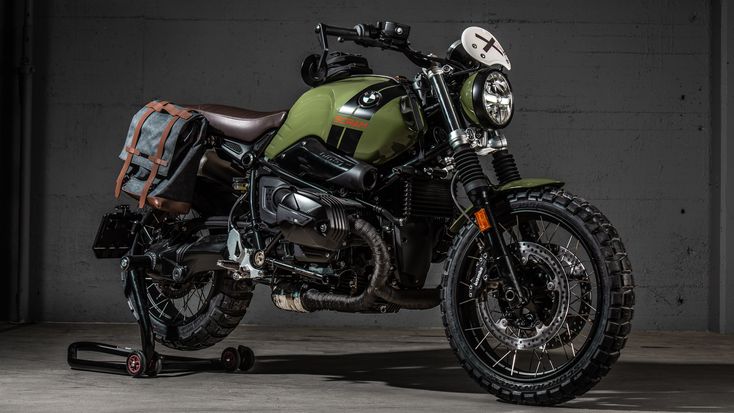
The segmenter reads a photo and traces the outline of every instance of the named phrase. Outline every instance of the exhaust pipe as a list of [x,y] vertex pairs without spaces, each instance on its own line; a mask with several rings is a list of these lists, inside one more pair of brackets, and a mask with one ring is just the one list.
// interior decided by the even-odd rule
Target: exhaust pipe
[[[401,291],[393,288],[387,284],[390,268],[389,254],[384,243],[375,228],[365,220],[357,219],[352,226],[352,232],[364,240],[372,251],[374,263],[374,269],[368,285],[359,296],[347,296],[342,294],[326,293],[313,289],[306,290],[302,293],[298,291],[292,292],[287,298],[279,297],[280,303],[284,300],[289,303],[288,307],[302,309],[308,312],[322,310],[328,310],[344,312],[357,312],[369,310],[379,297],[388,302],[407,309],[426,309],[436,307],[440,302],[438,289],[430,289],[418,291]],[[280,307],[274,296],[274,303]]]

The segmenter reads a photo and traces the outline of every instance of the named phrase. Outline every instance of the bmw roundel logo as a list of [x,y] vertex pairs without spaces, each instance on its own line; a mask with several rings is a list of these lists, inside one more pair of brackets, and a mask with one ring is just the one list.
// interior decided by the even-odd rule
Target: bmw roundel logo
[[380,101],[382,97],[378,91],[368,91],[363,93],[359,100],[359,106],[364,108],[368,108],[376,106]]

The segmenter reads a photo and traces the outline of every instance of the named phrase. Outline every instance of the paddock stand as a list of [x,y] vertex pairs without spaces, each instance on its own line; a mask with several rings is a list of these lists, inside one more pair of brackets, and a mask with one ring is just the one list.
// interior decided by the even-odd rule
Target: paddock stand
[[[149,376],[153,377],[161,373],[176,373],[202,371],[220,371],[233,372],[237,370],[246,371],[251,369],[255,361],[254,353],[250,348],[240,345],[237,349],[230,347],[223,350],[220,359],[210,359],[162,355],[156,352],[154,336],[148,312],[148,299],[145,287],[144,269],[151,264],[151,257],[143,255],[141,256],[126,256],[121,259],[121,267],[125,274],[125,295],[131,302],[137,315],[141,338],[142,349],[136,349],[95,342],[75,342],[68,346],[67,362],[72,369],[107,373],[128,374],[133,377]],[[101,361],[79,358],[79,352],[90,352],[125,357],[125,361]]]

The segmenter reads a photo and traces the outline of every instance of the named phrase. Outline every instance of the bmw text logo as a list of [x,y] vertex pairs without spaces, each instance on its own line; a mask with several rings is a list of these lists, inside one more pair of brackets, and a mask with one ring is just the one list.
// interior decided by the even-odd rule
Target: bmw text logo
[[380,93],[376,91],[367,91],[360,97],[359,102],[359,106],[366,108],[374,107],[378,104],[382,97]]

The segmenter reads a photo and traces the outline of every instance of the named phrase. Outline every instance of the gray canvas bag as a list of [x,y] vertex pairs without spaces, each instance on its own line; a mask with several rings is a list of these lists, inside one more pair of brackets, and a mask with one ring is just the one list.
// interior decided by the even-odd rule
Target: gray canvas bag
[[199,162],[205,150],[204,140],[206,125],[204,117],[196,112],[168,102],[154,100],[143,107],[134,115],[129,128],[124,146],[119,156],[124,162],[116,182],[115,193],[117,198],[123,191],[139,201],[138,206],[142,209],[147,203],[155,208],[174,213],[187,213],[191,205]]

